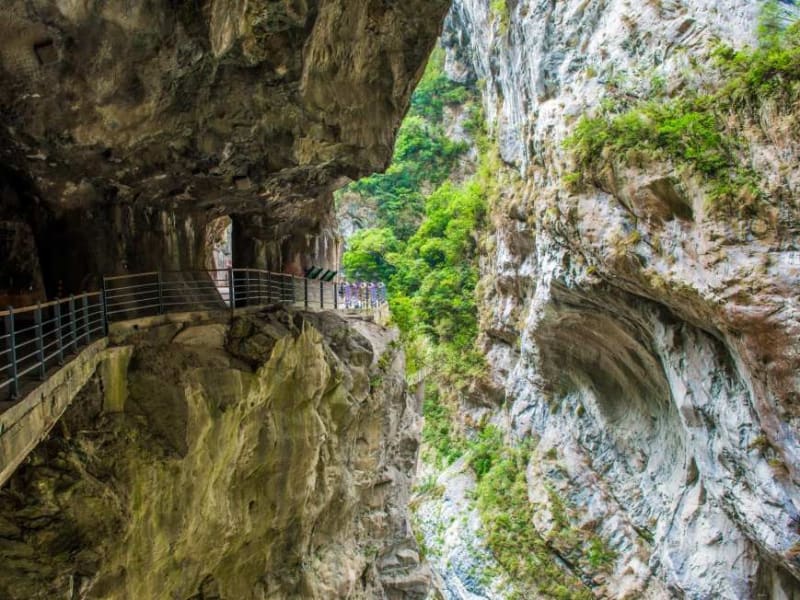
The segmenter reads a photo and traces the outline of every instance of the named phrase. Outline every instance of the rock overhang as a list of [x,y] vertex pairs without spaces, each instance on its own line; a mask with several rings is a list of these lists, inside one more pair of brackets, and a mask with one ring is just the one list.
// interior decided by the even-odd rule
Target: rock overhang
[[[248,221],[248,235],[266,239],[317,233],[332,222],[330,193],[344,181],[386,168],[392,155],[394,138],[449,7],[449,0],[393,2],[381,0],[205,0],[162,3],[96,2],[60,2],[12,0],[0,16],[0,66],[5,84],[0,91],[0,159],[14,174],[5,185],[21,188],[23,209],[4,201],[0,209],[0,220],[23,220],[41,243],[52,229],[69,230],[87,248],[83,254],[113,254],[109,261],[89,261],[94,269],[154,262],[154,257],[140,262],[131,256],[148,253],[135,228],[159,229],[153,221],[165,219],[202,229],[206,220],[224,214],[239,215]],[[196,234],[190,233],[187,240],[178,240],[181,267],[196,266],[203,261],[191,247]],[[79,222],[86,225],[85,236],[73,231]],[[114,234],[124,242],[114,245]]]

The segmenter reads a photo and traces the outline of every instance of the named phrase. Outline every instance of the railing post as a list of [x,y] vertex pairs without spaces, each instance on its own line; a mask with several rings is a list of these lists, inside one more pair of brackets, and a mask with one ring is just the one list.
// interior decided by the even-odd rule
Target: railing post
[[109,328],[108,305],[107,294],[107,289],[106,278],[103,276],[102,281],[101,307],[103,322],[103,327],[104,335],[108,336]]
[[229,291],[229,300],[232,313],[236,306],[235,287],[234,276],[234,272],[232,267],[228,267]]
[[159,270],[157,273],[157,284],[158,294],[159,314],[164,314],[164,308],[163,287],[163,283],[161,271]]
[[308,279],[307,277],[303,279],[304,283],[304,305],[305,309],[309,309],[308,285]]
[[75,300],[74,295],[70,295],[69,302],[70,324],[71,339],[72,351],[77,354],[77,330],[76,323]]
[[272,299],[271,280],[271,272],[267,270],[267,304],[270,304],[272,302],[271,297]]
[[323,311],[324,309],[324,283],[321,279],[320,281],[320,307]]
[[35,324],[36,348],[38,363],[38,368],[40,380],[44,380],[46,377],[46,372],[44,356],[44,346],[42,322],[42,317],[41,304],[38,302],[34,312]]
[[90,327],[89,311],[88,304],[88,298],[85,292],[82,298],[82,309],[86,338],[86,343],[88,344],[91,338]]
[[105,295],[105,289],[100,297],[100,312],[102,332],[104,337],[108,336],[109,328]]
[[8,334],[9,364],[11,373],[11,386],[10,391],[12,399],[16,399],[19,395],[19,384],[17,363],[15,334],[14,325],[14,317],[13,308],[9,306],[7,309],[8,313],[5,318],[6,326],[6,330]]
[[338,310],[338,285],[335,281],[333,284],[334,305],[334,310]]
[[59,365],[63,365],[64,362],[63,351],[62,318],[61,313],[61,302],[57,299],[54,307],[55,313],[58,358]]

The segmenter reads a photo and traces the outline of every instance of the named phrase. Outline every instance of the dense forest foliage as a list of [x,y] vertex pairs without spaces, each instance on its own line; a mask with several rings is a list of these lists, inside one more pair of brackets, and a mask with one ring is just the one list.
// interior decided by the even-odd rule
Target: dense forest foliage
[[[386,172],[368,177],[350,185],[347,192],[356,194],[377,207],[377,222],[374,227],[358,231],[349,240],[342,264],[349,279],[381,280],[387,284],[393,317],[403,334],[412,369],[416,368],[422,352],[438,354],[456,370],[465,371],[481,362],[473,348],[478,329],[475,290],[478,280],[476,259],[479,230],[485,215],[486,198],[484,181],[489,179],[485,167],[462,183],[454,184],[449,179],[467,158],[470,146],[478,144],[485,149],[485,137],[482,132],[483,119],[475,90],[451,81],[443,73],[443,51],[437,50],[432,56],[423,79],[413,97],[410,110],[399,132],[392,164]],[[445,131],[444,114],[449,109],[462,115],[463,128],[472,139],[470,143],[452,140]]]

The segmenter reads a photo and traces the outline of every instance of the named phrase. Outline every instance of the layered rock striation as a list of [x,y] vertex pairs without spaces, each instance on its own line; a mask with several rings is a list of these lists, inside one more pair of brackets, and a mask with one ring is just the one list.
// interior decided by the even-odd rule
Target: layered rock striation
[[5,4],[0,23],[0,106],[1,220],[17,241],[7,247],[25,245],[37,248],[39,266],[17,259],[18,274],[7,264],[0,288],[19,292],[43,272],[46,291],[55,296],[60,278],[66,291],[78,291],[99,274],[132,270],[205,268],[208,256],[202,242],[208,222],[221,215],[235,215],[234,235],[242,264],[261,262],[279,270],[285,263],[298,269],[318,251],[312,239],[324,233],[332,238],[331,191],[345,180],[383,169],[391,156],[395,133],[436,38],[449,3],[445,0],[388,3],[380,0],[249,1],[230,0],[180,1],[163,4],[126,2],[36,2],[17,0]]
[[[577,568],[576,575],[599,597],[788,598],[800,591],[800,490],[797,406],[800,359],[800,253],[797,106],[767,101],[750,113],[731,112],[724,117],[740,143],[737,158],[758,174],[763,197],[757,208],[744,190],[725,211],[710,202],[707,182],[690,169],[653,156],[604,156],[604,169],[582,174],[587,184],[577,190],[568,177],[577,168],[563,143],[583,114],[599,112],[603,105],[657,98],[656,87],[668,98],[688,88],[716,88],[725,82],[712,67],[711,52],[719,41],[738,47],[754,43],[760,5],[748,2],[555,2],[532,0],[493,3],[456,0],[444,31],[451,77],[483,83],[485,104],[503,160],[521,176],[510,178],[492,209],[482,265],[481,302],[483,340],[494,384],[504,392],[505,406],[488,409],[466,401],[460,409],[473,424],[487,418],[508,433],[508,441],[536,439],[527,473],[528,497],[540,514],[532,525],[546,538],[554,529],[552,494],[562,498],[572,525],[606,539],[614,557],[605,573]],[[496,597],[489,587],[464,572],[445,572],[447,598]],[[458,498],[464,485],[456,472],[440,478]],[[446,550],[463,563],[468,547]],[[780,5],[784,17],[796,16],[789,2]]]

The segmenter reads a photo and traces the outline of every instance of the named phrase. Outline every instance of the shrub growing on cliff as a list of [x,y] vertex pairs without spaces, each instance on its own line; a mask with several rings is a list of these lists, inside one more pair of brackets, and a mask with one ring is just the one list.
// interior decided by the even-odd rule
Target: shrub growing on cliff
[[392,231],[386,227],[381,229],[369,229],[358,231],[350,238],[348,251],[343,258],[343,266],[350,280],[387,281],[396,270],[389,260],[392,254],[400,250],[401,246]]
[[390,282],[391,302],[412,307],[413,318],[405,324],[407,333],[427,335],[437,344],[447,347],[460,354],[471,349],[477,334],[477,311],[474,291],[479,277],[475,261],[477,246],[475,235],[485,214],[485,202],[482,191],[476,183],[461,187],[445,184],[430,196],[426,204],[426,217],[419,229],[409,241],[404,251],[397,261],[397,272]]
[[759,195],[756,174],[750,169],[739,165],[736,157],[739,142],[727,133],[719,115],[712,109],[708,98],[674,100],[662,103],[654,102],[643,103],[620,114],[594,117],[583,117],[565,144],[571,150],[579,168],[585,172],[598,171],[610,157],[621,157],[631,162],[645,157],[649,160],[668,160],[679,166],[689,167],[709,182],[712,202],[733,198],[746,186],[751,194]]
[[508,29],[510,17],[508,5],[506,0],[491,0],[490,5],[491,12],[495,19],[498,19],[499,23],[499,29],[500,33],[505,33]]
[[448,138],[440,126],[432,124],[421,117],[411,115],[405,120],[398,135],[393,162],[385,173],[364,178],[352,184],[349,189],[376,203],[381,224],[393,229],[398,239],[404,240],[411,236],[419,225],[424,211],[424,198],[422,191],[424,184],[438,186],[445,180],[466,148],[464,144],[454,142]]
[[455,106],[464,104],[470,99],[474,92],[463,85],[450,80],[444,73],[444,52],[442,48],[437,47],[433,52],[426,67],[426,71],[411,100],[411,115],[420,116],[433,123],[441,123],[443,119],[445,106]]
[[[762,22],[762,41],[758,47],[736,51],[728,47],[719,47],[714,53],[717,65],[728,81],[715,93],[686,92],[683,97],[670,100],[640,102],[619,112],[607,110],[594,117],[584,116],[564,145],[572,152],[581,173],[598,173],[608,161],[621,157],[631,163],[641,158],[672,161],[677,167],[690,168],[709,183],[709,197],[712,202],[732,202],[742,198],[759,200],[762,196],[759,186],[759,177],[741,158],[743,144],[736,132],[728,128],[723,111],[756,111],[766,100],[773,99],[786,106],[793,105],[800,97],[800,24],[796,23],[782,31],[769,7]],[[574,174],[570,174],[569,187],[576,185]]]
[[487,543],[497,561],[510,575],[519,591],[514,598],[521,600],[527,596],[522,594],[532,589],[539,595],[560,600],[591,600],[594,596],[581,580],[565,568],[556,558],[556,553],[564,551],[573,552],[589,566],[593,559],[601,558],[595,569],[602,569],[612,557],[603,544],[582,541],[581,533],[569,527],[562,502],[556,495],[551,501],[555,524],[554,529],[545,538],[534,526],[537,507],[529,501],[526,474],[527,462],[532,449],[526,444],[513,448],[505,446],[500,432],[490,425],[469,445],[470,463],[477,475],[476,504],[483,523]]
[[425,426],[422,433],[422,439],[430,454],[424,456],[426,462],[442,467],[449,466],[464,454],[467,442],[454,431],[453,424],[453,418],[449,408],[443,403],[436,386],[426,386],[423,407],[423,414],[425,418]]
[[471,105],[476,97],[475,90],[448,79],[444,73],[444,51],[438,47],[431,56],[424,75],[412,97],[410,110],[398,133],[392,163],[385,173],[379,173],[352,183],[347,189],[360,195],[368,202],[376,204],[379,222],[377,226],[391,228],[399,240],[406,240],[415,232],[422,219],[424,211],[424,189],[438,186],[446,180],[468,147],[462,142],[455,142],[448,137],[443,126],[444,110],[446,106]]
[[700,101],[677,100],[665,103],[647,102],[618,115],[605,115],[593,118],[585,117],[580,121],[567,143],[579,165],[587,170],[593,168],[607,155],[620,156],[633,151],[650,155],[654,158],[669,159],[677,162],[690,164],[703,175],[722,178],[734,160],[734,141],[724,133],[719,118]]
[[790,105],[800,99],[800,23],[795,23],[789,27],[772,34],[756,48],[747,48],[738,51],[726,46],[720,46],[714,52],[718,65],[728,81],[713,98],[722,106],[732,109],[744,109],[754,111],[767,100],[772,99],[784,105]]

